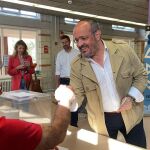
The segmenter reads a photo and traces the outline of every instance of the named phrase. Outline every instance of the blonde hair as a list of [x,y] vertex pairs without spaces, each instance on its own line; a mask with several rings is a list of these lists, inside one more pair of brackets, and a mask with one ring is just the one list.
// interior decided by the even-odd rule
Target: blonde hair
[[27,45],[26,44],[23,40],[18,40],[20,41],[17,41],[14,47],[14,50],[13,55],[16,56],[18,55],[18,49],[17,51],[18,47],[18,46],[22,45],[25,49],[23,53],[23,55],[28,55],[27,49],[28,49]]

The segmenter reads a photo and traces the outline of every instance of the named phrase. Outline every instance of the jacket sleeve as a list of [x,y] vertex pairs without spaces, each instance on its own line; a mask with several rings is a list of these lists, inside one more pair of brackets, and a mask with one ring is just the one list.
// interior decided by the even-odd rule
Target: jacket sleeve
[[70,83],[71,87],[72,86],[75,93],[76,99],[77,102],[79,107],[80,107],[85,97],[85,93],[84,88],[82,83],[82,79],[81,68],[82,70],[81,64],[79,60],[76,60],[79,58],[76,58],[72,63],[71,68]]
[[148,76],[143,64],[141,62],[137,55],[133,49],[129,47],[128,50],[129,48],[128,54],[131,62],[131,66],[132,65],[134,69],[132,70],[134,70],[133,73],[133,79],[132,86],[136,88],[142,93],[143,93],[145,89],[147,84],[147,80]]
[[13,62],[14,64],[14,60],[15,58],[11,56],[9,58],[8,65],[8,69],[7,73],[11,76],[12,76],[16,75],[20,73],[20,71],[16,69],[17,66],[14,67]]
[[[37,124],[31,123],[16,119],[8,119],[4,117],[0,117],[1,130],[0,135],[3,136],[3,140],[0,141],[1,149],[4,150],[11,150],[9,149],[18,150],[31,150],[35,149],[40,142],[42,137],[42,130],[41,126]],[[3,134],[4,133],[6,134]]]
[[35,71],[35,66],[33,64],[32,57],[30,56],[28,56],[28,60],[30,61],[30,67],[28,69],[29,74],[33,74]]

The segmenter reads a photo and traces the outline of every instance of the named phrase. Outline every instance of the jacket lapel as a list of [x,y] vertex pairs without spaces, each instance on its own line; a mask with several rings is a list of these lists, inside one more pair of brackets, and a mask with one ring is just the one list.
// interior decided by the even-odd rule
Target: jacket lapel
[[123,56],[118,52],[120,51],[112,42],[108,42],[108,44],[106,41],[106,44],[109,51],[110,61],[111,65],[114,78],[114,80],[116,80],[119,69],[123,60]]
[[82,75],[88,78],[98,84],[98,82],[96,78],[95,74],[91,66],[89,61],[85,58],[83,58],[83,61],[81,63],[82,67],[81,72]]

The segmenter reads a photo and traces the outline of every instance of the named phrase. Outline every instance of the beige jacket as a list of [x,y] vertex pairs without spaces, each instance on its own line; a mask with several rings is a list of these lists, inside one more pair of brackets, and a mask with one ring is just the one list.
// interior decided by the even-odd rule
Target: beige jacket
[[[101,134],[108,135],[104,119],[104,114],[101,96],[100,89],[98,83],[98,82],[90,64],[86,58],[82,58],[80,54],[73,62],[71,68],[71,79],[70,83],[73,87],[75,91],[76,97],[80,106],[85,96],[87,97],[87,103],[86,107],[88,115],[89,124],[93,128],[95,132],[97,132]],[[134,51],[129,47],[127,43],[119,41],[105,41],[107,48],[109,49],[110,59],[114,79],[116,84],[117,90],[121,101],[121,98],[127,95],[130,88],[132,86],[136,87],[139,91],[143,93],[144,90],[147,82],[147,74],[142,64],[137,56]],[[143,117],[143,101],[142,103],[138,103],[134,102],[131,110],[125,111],[122,112],[122,116],[125,124],[127,133],[137,124],[140,122]]]

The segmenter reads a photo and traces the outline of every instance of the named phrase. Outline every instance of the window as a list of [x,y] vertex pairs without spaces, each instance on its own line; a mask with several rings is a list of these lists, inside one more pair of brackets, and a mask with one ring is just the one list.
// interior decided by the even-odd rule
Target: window
[[73,48],[78,49],[78,47],[77,47],[75,42],[74,44],[73,36],[74,35],[67,33],[69,34],[65,34],[68,35],[70,37],[71,43],[70,44]]
[[[28,54],[32,56],[33,62],[36,62],[36,58],[37,54],[36,47],[37,31],[35,30],[32,31],[31,29],[27,30],[15,28],[15,29],[8,28],[2,27],[0,27],[1,35],[0,46],[0,54],[1,58],[0,61],[3,61],[3,68],[1,70],[0,74],[4,76],[7,75],[7,60],[5,59],[9,58],[6,56],[12,55],[14,50],[15,43],[20,39],[24,40],[28,47]],[[5,67],[4,65],[5,63]]]
[[2,10],[3,12],[10,13],[19,13],[19,10],[17,9],[7,8],[3,7]]
[[117,25],[112,25],[112,29],[115,30],[126,31],[131,32],[135,32],[135,28],[123,26]]
[[3,42],[2,40],[3,44],[4,50],[3,54],[6,55],[12,55],[14,50],[14,46],[17,41],[18,41],[20,36],[19,35],[19,30],[11,29],[4,28],[2,29],[3,37]]
[[20,14],[26,16],[36,17],[37,15],[37,13],[28,11],[24,11],[22,10],[21,9]]
[[40,19],[40,14],[39,14],[35,12],[27,11],[16,9],[8,8],[4,7],[0,7],[0,14],[7,15],[15,16],[22,17],[30,18],[35,19]]
[[78,24],[76,23],[80,20],[78,19],[68,18],[64,18],[64,22],[68,24]]
[[34,31],[24,31],[23,29],[22,34],[22,39],[24,40],[28,47],[28,51],[29,55],[31,55],[34,63],[35,61],[36,63],[36,32]]

